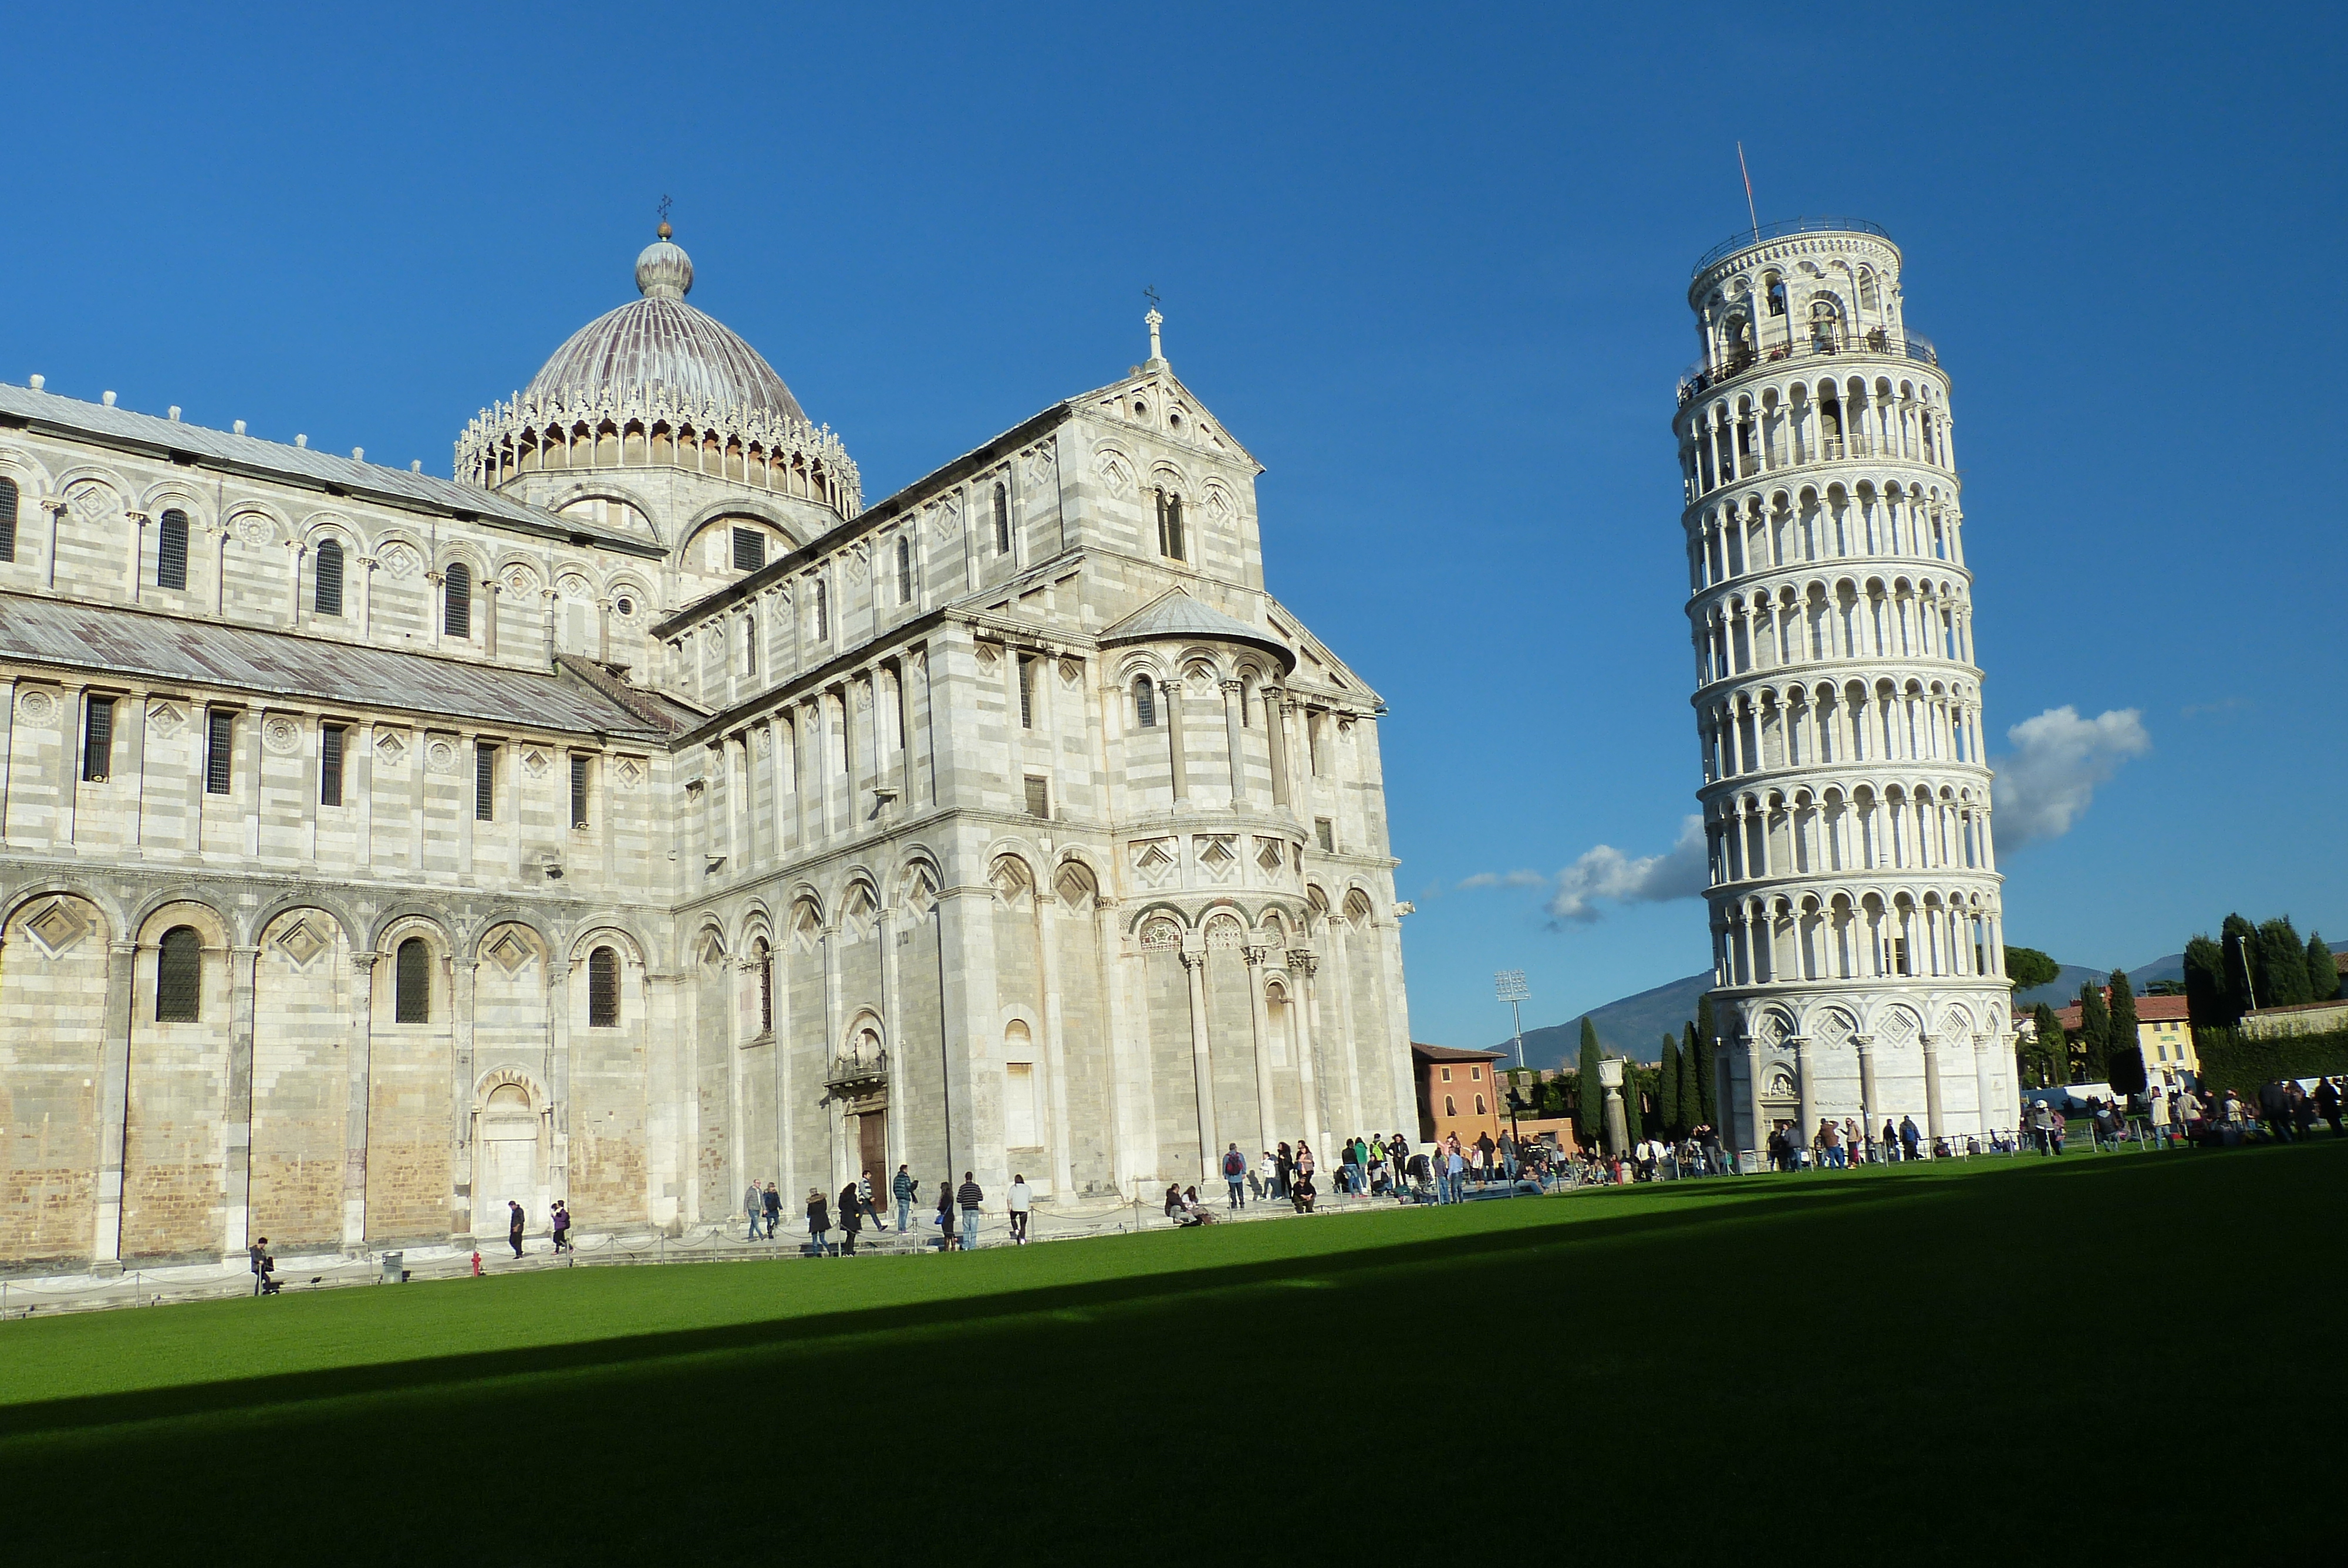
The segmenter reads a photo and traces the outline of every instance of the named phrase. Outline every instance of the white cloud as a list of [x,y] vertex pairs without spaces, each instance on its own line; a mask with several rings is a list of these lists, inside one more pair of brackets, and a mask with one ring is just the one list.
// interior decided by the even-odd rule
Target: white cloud
[[1633,858],[1608,845],[1596,845],[1553,876],[1528,870],[1478,874],[1462,881],[1460,887],[1540,887],[1550,892],[1545,909],[1557,921],[1585,924],[1602,918],[1604,905],[1659,902],[1701,895],[1707,880],[1706,841],[1701,816],[1692,815],[1684,818],[1680,836],[1665,853]]
[[1996,776],[1993,793],[1997,845],[2003,851],[2065,835],[2090,804],[2095,788],[2111,778],[2121,764],[2149,750],[2151,743],[2137,709],[2107,711],[2091,720],[2083,720],[2072,705],[2047,711],[2012,727],[2006,735],[2014,751],[1991,762]]

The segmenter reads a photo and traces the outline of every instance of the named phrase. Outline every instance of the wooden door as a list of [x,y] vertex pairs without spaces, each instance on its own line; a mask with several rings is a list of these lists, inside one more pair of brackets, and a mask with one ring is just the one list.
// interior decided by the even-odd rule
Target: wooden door
[[870,1173],[872,1179],[874,1201],[889,1195],[893,1172],[887,1163],[886,1112],[866,1112],[859,1117],[859,1174]]

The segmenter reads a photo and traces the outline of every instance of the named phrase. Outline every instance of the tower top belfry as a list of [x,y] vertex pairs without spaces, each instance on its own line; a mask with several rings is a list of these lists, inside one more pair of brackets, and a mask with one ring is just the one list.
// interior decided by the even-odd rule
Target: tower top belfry
[[1863,1148],[1908,1118],[1931,1141],[1980,1139],[2017,1122],[1997,871],[1947,380],[1935,347],[1905,323],[1899,249],[1879,225],[1849,219],[1799,219],[1746,230],[1697,260],[1688,290],[1701,354],[1680,376],[1676,415],[1704,782],[1716,1009],[1723,1023],[1724,1134],[1759,1153],[1780,1132],[1807,1151],[1831,1127],[1856,1129]]

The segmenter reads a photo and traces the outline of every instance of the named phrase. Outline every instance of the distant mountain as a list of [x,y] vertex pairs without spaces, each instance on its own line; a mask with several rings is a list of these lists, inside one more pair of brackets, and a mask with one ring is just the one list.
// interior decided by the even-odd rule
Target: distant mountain
[[[1652,1063],[1660,1058],[1661,1036],[1667,1030],[1677,1036],[1694,1017],[1698,1000],[1713,983],[1708,970],[1610,1002],[1589,1012],[1602,1047],[1609,1052]],[[1530,1067],[1571,1067],[1579,1060],[1581,1015],[1568,1022],[1526,1030],[1524,1036],[1525,1061]],[[2075,1000],[2085,983],[2106,981],[2110,971],[2065,964],[2056,981],[2014,996],[2014,1009],[2022,1013],[2041,1000],[2058,1008]],[[2127,972],[2132,985],[2140,996],[2148,982],[2182,979],[2182,954],[2168,955]],[[1494,1049],[1509,1050],[1513,1041],[1503,1038]]]

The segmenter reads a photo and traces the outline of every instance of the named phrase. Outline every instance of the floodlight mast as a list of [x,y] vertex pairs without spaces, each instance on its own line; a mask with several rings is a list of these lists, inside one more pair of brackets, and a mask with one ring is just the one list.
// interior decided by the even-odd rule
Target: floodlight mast
[[1525,974],[1521,969],[1498,971],[1495,976],[1497,999],[1510,1003],[1514,1026],[1514,1044],[1518,1069],[1521,1071],[1525,1066],[1522,1047],[1520,1004],[1529,995]]

